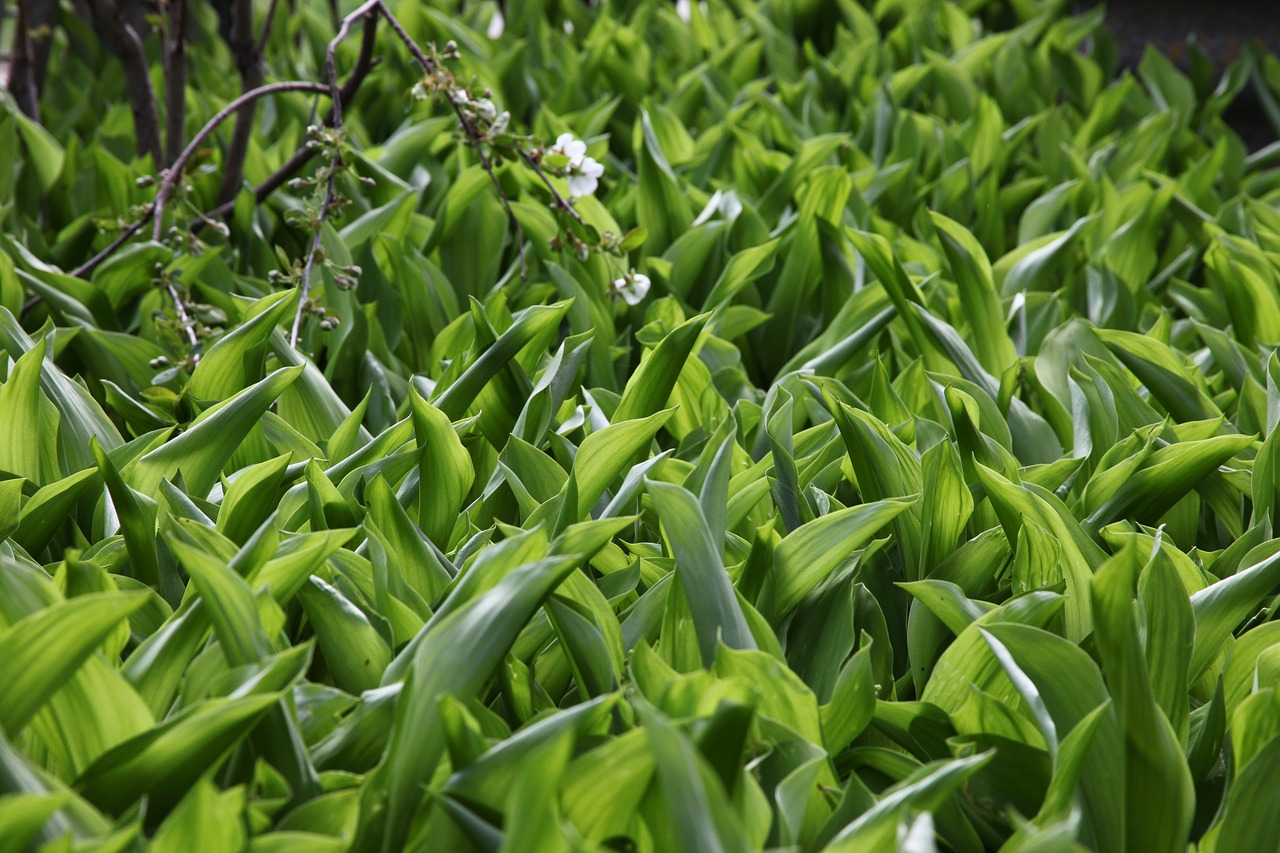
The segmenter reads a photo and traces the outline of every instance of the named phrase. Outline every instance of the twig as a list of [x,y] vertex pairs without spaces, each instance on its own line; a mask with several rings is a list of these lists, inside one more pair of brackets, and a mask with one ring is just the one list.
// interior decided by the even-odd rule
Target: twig
[[69,272],[72,277],[82,278],[92,273],[94,269],[113,254],[136,233],[142,229],[149,220],[154,210],[154,205],[149,204],[140,217],[120,232],[116,239],[92,258]]
[[274,17],[278,6],[278,0],[271,0],[267,10],[263,26],[256,48],[256,52],[260,58],[264,55],[267,42],[269,39]]
[[538,176],[550,191],[557,206],[569,213],[578,223],[584,222],[570,201],[562,196],[543,171],[540,166],[527,151],[522,149],[520,153],[523,160]]
[[[343,163],[340,147],[336,152],[333,162],[329,164],[325,192],[315,225],[315,231],[304,267],[299,287],[300,295],[289,338],[290,347],[296,347],[300,328],[309,295],[315,260],[321,250],[324,224],[330,211],[335,203],[335,190],[337,174]],[[325,69],[331,101],[332,124],[338,133],[342,129],[342,94],[337,82],[336,53],[339,45],[348,35],[353,23],[363,17],[376,17],[381,0],[371,0],[344,18],[326,50]]]
[[123,70],[134,119],[137,150],[140,157],[150,155],[156,164],[163,162],[156,102],[147,61],[140,38],[114,0],[87,0],[94,22],[102,32],[119,59]]
[[326,95],[330,95],[331,87],[307,81],[284,81],[261,86],[244,93],[227,105],[205,124],[164,174],[149,216],[154,221],[153,239],[159,242],[162,232],[164,207],[167,200],[180,180],[187,164],[203,143],[221,123],[234,114],[245,104],[270,95],[291,91],[304,91]]
[[[377,16],[370,16],[365,19],[364,35],[356,64],[341,88],[339,101],[344,107],[351,102],[368,73],[377,63],[373,55],[376,44]],[[315,156],[315,152],[303,142],[286,162],[253,190],[255,201],[260,203],[286,183]],[[208,211],[204,216],[209,219],[219,219],[230,213],[234,208],[235,202],[233,198]],[[333,126],[334,111],[331,107],[323,119],[325,126]],[[203,222],[195,222],[192,230],[197,231]]]
[[174,305],[178,320],[185,333],[192,350],[191,356],[194,361],[199,359],[194,350],[198,345],[198,338],[184,305],[181,297],[171,280],[166,280],[165,287]]
[[171,167],[164,171],[162,180],[154,200],[146,206],[138,219],[125,228],[115,240],[91,259],[73,270],[70,274],[82,278],[88,275],[115,252],[148,223],[154,221],[153,239],[159,241],[162,231],[164,205],[176,186],[187,164],[211,133],[246,101],[288,91],[304,91],[326,95],[331,93],[327,86],[307,81],[286,81],[266,85],[244,93],[225,107],[204,126],[178,156]]
[[167,162],[172,163],[185,145],[186,95],[186,0],[171,0],[168,40],[165,51],[166,119],[166,131],[165,135]]
[[[511,205],[510,200],[495,173],[491,162],[473,125],[464,114],[461,105],[449,97],[449,103],[471,144],[479,156],[481,164],[497,191],[513,231],[518,251],[522,280],[527,279],[527,270],[522,229]],[[427,75],[434,75],[437,71],[436,65],[417,44],[391,12],[383,0],[371,0],[399,38],[405,44]]]

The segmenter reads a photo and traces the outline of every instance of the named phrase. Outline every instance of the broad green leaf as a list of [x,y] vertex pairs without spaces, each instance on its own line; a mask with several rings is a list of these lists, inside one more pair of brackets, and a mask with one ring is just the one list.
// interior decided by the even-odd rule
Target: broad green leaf
[[4,660],[7,671],[6,688],[0,700],[0,728],[10,736],[16,736],[33,715],[96,650],[98,646],[120,623],[145,603],[147,599],[140,593],[106,592],[75,597],[31,614],[0,632],[0,660]]
[[138,459],[131,472],[125,471],[134,488],[144,493],[154,490],[162,478],[173,479],[180,471],[191,495],[205,497],[224,471],[228,459],[275,400],[303,372],[301,367],[278,369],[262,380],[203,413],[186,431]]
[[667,541],[676,561],[676,574],[690,607],[704,666],[710,666],[715,659],[717,645],[722,642],[732,649],[755,649],[756,645],[723,564],[720,547],[713,540],[702,510],[695,497],[684,488],[651,480],[648,487],[664,527]]

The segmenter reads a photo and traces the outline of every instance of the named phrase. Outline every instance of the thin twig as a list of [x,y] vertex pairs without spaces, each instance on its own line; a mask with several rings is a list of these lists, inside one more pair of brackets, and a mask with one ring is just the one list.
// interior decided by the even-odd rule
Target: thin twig
[[307,81],[284,81],[261,86],[244,93],[227,105],[203,126],[170,167],[165,172],[149,215],[154,220],[153,239],[159,242],[162,232],[164,207],[167,200],[181,179],[187,164],[207,138],[228,118],[233,115],[245,104],[270,95],[291,91],[304,91],[328,95],[331,91],[330,87]]
[[164,171],[162,180],[154,200],[145,207],[137,220],[125,228],[115,240],[91,259],[73,270],[70,275],[83,278],[88,275],[115,252],[148,223],[154,221],[153,239],[159,241],[162,231],[164,205],[176,186],[187,164],[211,133],[246,101],[288,91],[305,91],[327,95],[331,92],[327,86],[307,81],[286,81],[266,85],[242,94],[207,122],[178,156],[171,167]]
[[92,258],[69,272],[72,277],[83,278],[92,273],[94,269],[113,254],[135,234],[143,228],[149,220],[154,210],[154,205],[148,204],[142,215],[136,220],[120,232],[116,239]]
[[[464,114],[461,105],[449,97],[449,102],[471,145],[479,156],[481,164],[497,191],[513,231],[519,257],[522,281],[527,279],[527,269],[522,228],[511,205],[510,200],[495,173],[490,159],[474,126]],[[391,12],[383,0],[373,0],[381,14],[421,66],[426,74],[433,75],[438,71],[436,65],[417,44]]]
[[175,308],[179,323],[185,333],[192,350],[191,356],[194,362],[198,357],[194,351],[198,344],[198,338],[189,316],[186,311],[182,298],[173,284],[171,280],[166,280],[165,286]]
[[[376,46],[377,16],[370,16],[365,19],[364,35],[356,64],[341,88],[339,102],[344,106],[350,103],[369,72],[378,63],[373,55]],[[286,183],[315,156],[315,152],[304,143],[300,145],[286,162],[253,190],[255,201],[260,203]],[[209,219],[219,219],[231,213],[236,203],[232,198],[204,214]],[[334,111],[331,107],[323,121],[326,126],[333,126]],[[193,231],[197,231],[202,223],[197,221],[193,226]]]
[[584,222],[570,201],[562,196],[543,171],[540,166],[528,152],[521,148],[520,153],[523,160],[538,176],[550,191],[557,206],[569,213],[578,223]]
[[256,53],[260,56],[264,55],[267,42],[269,38],[274,18],[278,5],[278,0],[272,0],[269,4],[260,37],[256,46]]
[[[324,225],[329,212],[335,204],[337,174],[343,163],[340,146],[335,153],[333,162],[329,164],[324,197],[314,226],[315,231],[304,266],[301,280],[299,284],[300,296],[289,336],[290,347],[296,347],[300,328],[310,290],[315,261],[321,250]],[[325,71],[329,87],[333,125],[336,133],[340,133],[342,126],[342,93],[337,81],[336,54],[338,46],[348,36],[353,23],[363,17],[376,17],[380,0],[371,0],[344,18],[326,50]]]

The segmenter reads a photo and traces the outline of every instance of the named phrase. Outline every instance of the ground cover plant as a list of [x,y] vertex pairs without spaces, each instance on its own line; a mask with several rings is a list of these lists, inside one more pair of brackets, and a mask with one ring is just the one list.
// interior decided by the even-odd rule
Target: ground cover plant
[[94,24],[69,5],[39,34],[50,65],[0,111],[0,848],[60,851],[751,851],[1232,851],[1275,850],[1280,833],[1280,430],[1280,144],[1249,152],[1222,115],[1247,86],[1280,126],[1280,60],[1252,51],[1225,69],[1148,53],[1136,70],[1117,69],[1102,17],[1032,0],[597,2],[446,3],[232,4],[252,19],[177,0],[135,25],[109,0]]

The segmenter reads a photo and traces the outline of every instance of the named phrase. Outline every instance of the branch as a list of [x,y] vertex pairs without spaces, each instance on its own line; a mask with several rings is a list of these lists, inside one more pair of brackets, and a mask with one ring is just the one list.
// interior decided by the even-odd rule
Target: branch
[[28,7],[30,0],[17,0],[17,12],[14,26],[13,45],[13,53],[9,73],[8,88],[22,112],[29,117],[39,121],[39,96],[36,82],[33,40],[31,36],[31,22],[29,18]]
[[92,273],[94,269],[113,254],[135,234],[139,232],[149,220],[154,210],[154,205],[148,205],[142,216],[124,229],[109,245],[88,261],[72,270],[69,275],[82,279]]
[[134,119],[138,157],[150,155],[156,164],[163,162],[156,102],[146,58],[140,38],[114,0],[87,0],[95,25],[102,33],[121,62]]
[[150,212],[144,215],[154,220],[153,240],[160,241],[165,203],[181,179],[187,164],[203,143],[219,125],[245,105],[263,97],[289,91],[304,91],[326,95],[330,94],[330,87],[307,81],[287,81],[264,85],[244,93],[221,110],[198,132],[169,169],[165,170],[163,178]]
[[[356,64],[341,88],[338,103],[345,107],[350,103],[369,72],[375,66],[374,51],[376,46],[377,16],[365,17],[364,34]],[[283,165],[254,189],[255,201],[260,203],[291,179],[316,155],[304,142]],[[234,208],[235,202],[232,198],[215,207],[204,216],[208,219],[217,219],[227,216]],[[332,106],[324,118],[324,125],[333,127],[335,112]],[[193,231],[197,231],[204,223],[199,220],[193,224]]]
[[191,354],[193,361],[199,357],[193,351],[198,345],[198,338],[180,295],[172,282],[167,280],[164,285],[174,305],[178,320],[185,333],[192,350]]
[[[301,292],[289,337],[290,346],[295,347],[309,294],[315,261],[321,250],[323,227],[329,212],[335,204],[335,186],[337,174],[342,165],[342,157],[340,147],[333,162],[329,164],[324,197],[314,226],[315,232],[305,264],[299,287]],[[334,37],[327,46],[325,66],[331,100],[332,121],[334,128],[340,131],[342,124],[342,93],[337,83],[336,62],[336,52],[339,45],[349,34],[351,25],[362,17],[376,19],[381,0],[371,0],[343,19]]]
[[[264,78],[262,57],[253,28],[253,0],[236,0],[233,9],[232,27],[229,41],[242,82],[242,91],[248,91],[261,86]],[[233,200],[239,191],[243,176],[243,168],[256,116],[257,102],[249,102],[239,109],[234,130],[223,163],[223,176],[216,198],[219,204]]]
[[186,91],[186,0],[170,0],[169,32],[165,51],[166,117],[166,131],[165,135],[167,162],[173,163],[185,143]]
[[87,276],[149,222],[154,221],[153,240],[160,240],[165,202],[176,187],[188,163],[211,133],[246,102],[287,91],[303,91],[326,95],[330,94],[330,89],[323,85],[306,81],[287,81],[266,85],[242,94],[216,114],[195,136],[178,156],[171,167],[164,171],[162,181],[153,202],[147,205],[137,220],[124,229],[114,241],[91,259],[73,270],[70,274],[82,278]]
[[[497,191],[514,233],[520,262],[522,280],[527,278],[527,270],[522,229],[505,191],[495,173],[491,161],[473,124],[468,120],[461,107],[454,99],[448,98],[449,102],[470,143],[479,156],[481,164]],[[407,32],[393,14],[383,0],[371,0],[371,5],[375,5],[379,12],[422,67],[425,74],[434,75],[437,71],[437,67]]]

